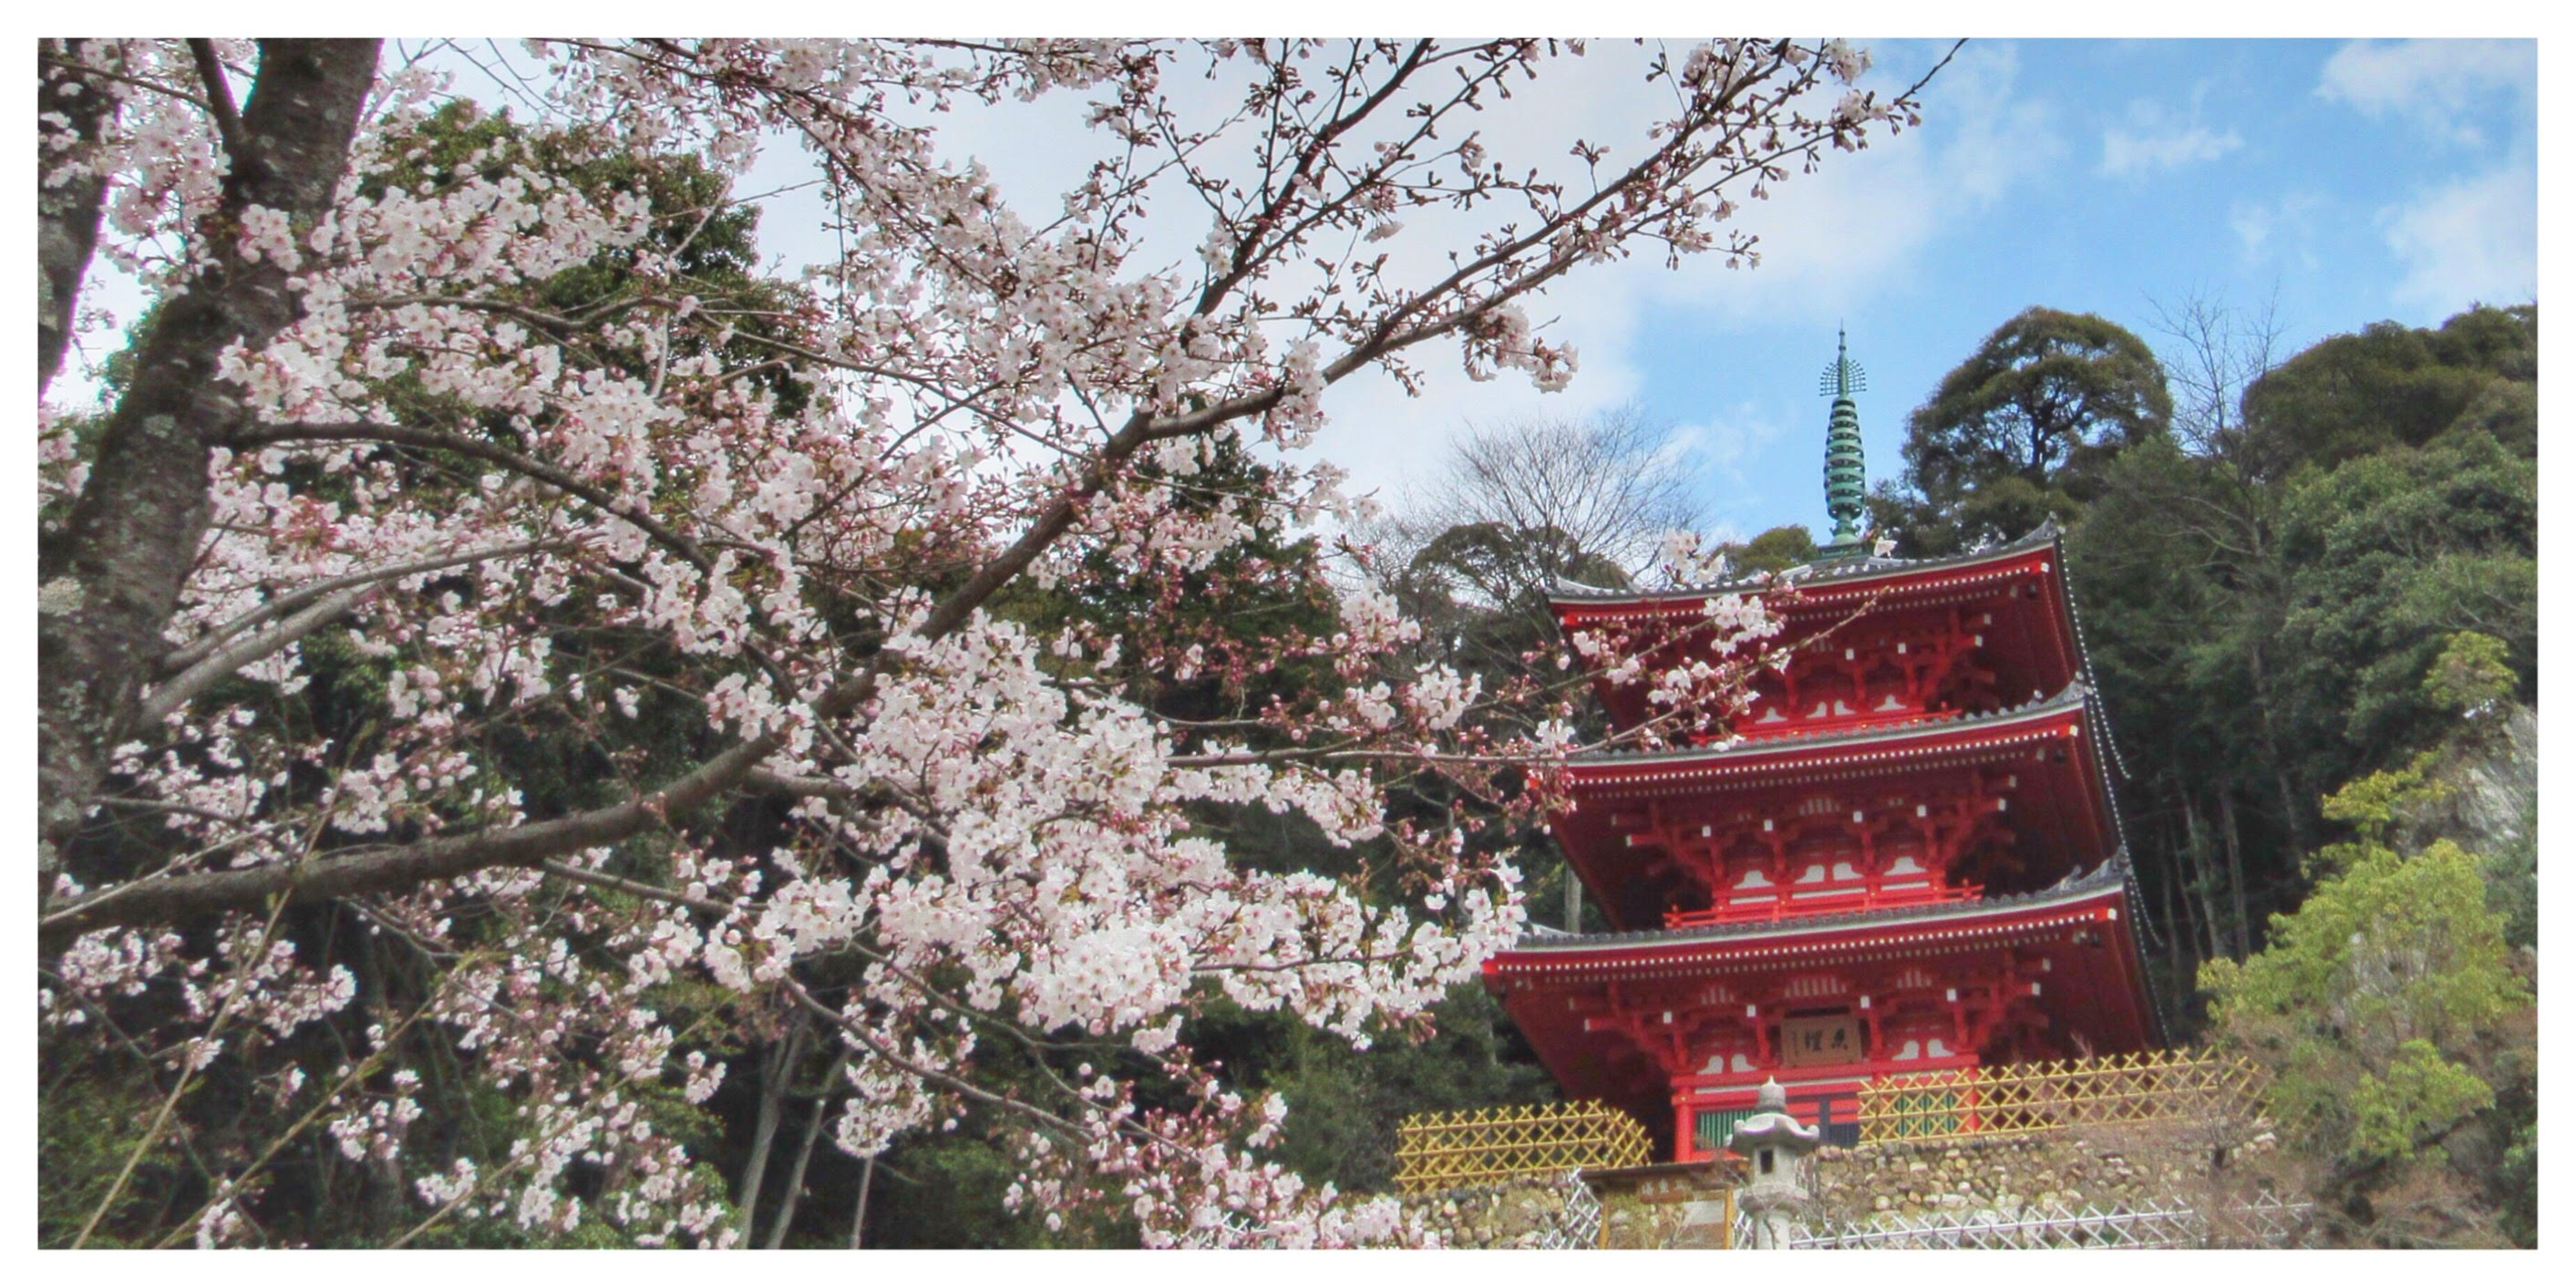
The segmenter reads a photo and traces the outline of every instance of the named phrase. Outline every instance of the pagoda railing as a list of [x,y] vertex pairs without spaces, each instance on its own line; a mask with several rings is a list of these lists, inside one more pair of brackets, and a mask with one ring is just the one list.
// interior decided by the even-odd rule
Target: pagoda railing
[[1699,910],[1667,910],[1663,918],[1668,929],[1758,921],[1790,920],[1812,916],[1978,899],[1984,894],[1982,883],[1953,885],[1933,884],[1873,892],[1860,886],[1800,894],[1797,887],[1784,887],[1786,893],[1757,900],[1740,899]]
[[2119,1055],[1961,1069],[1875,1080],[1858,1090],[1860,1142],[1932,1141],[2053,1131],[2082,1126],[2185,1120],[2205,1122],[2253,1115],[2264,1077],[2249,1061],[2202,1051],[2154,1051]]
[[1395,1179],[1398,1189],[1409,1194],[1483,1184],[1520,1177],[1561,1174],[1575,1168],[1639,1166],[1650,1161],[1651,1145],[1646,1129],[1628,1113],[1590,1101],[1534,1106],[1501,1106],[1465,1111],[1411,1115],[1399,1125]]

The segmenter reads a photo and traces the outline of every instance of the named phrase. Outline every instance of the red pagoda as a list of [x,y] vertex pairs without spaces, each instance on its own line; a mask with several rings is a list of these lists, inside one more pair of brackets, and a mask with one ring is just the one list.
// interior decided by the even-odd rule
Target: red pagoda
[[[1841,356],[1825,375],[1834,402],[1826,479],[1836,538],[1812,564],[1779,577],[1637,593],[1562,587],[1552,606],[1565,631],[1612,629],[1651,644],[1658,667],[1714,648],[1689,630],[1714,595],[1764,595],[1784,619],[1785,660],[1763,670],[1729,734],[1675,750],[1576,757],[1566,768],[1570,804],[1553,818],[1554,836],[1613,930],[1591,935],[1538,930],[1484,965],[1483,976],[1570,1098],[1600,1098],[1638,1114],[1679,1162],[1713,1157],[1765,1079],[1776,1077],[1808,1114],[1849,1135],[1859,1086],[1876,1077],[2143,1049],[2160,1041],[2160,1025],[2138,955],[2128,873],[2104,762],[2107,745],[2067,592],[2058,533],[2048,526],[2006,546],[1936,560],[1891,559],[1862,535],[1856,366]],[[1628,729],[1656,714],[1637,686],[1600,691],[1615,726]]]

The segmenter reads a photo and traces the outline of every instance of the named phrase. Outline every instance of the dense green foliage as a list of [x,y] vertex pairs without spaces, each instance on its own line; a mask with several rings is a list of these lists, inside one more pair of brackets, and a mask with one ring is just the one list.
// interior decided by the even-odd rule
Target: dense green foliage
[[[2192,957],[2250,952],[2267,915],[2294,907],[2305,890],[2299,859],[2334,837],[2317,804],[2331,788],[2396,765],[2444,739],[2462,708],[2425,687],[2427,673],[2459,631],[2494,640],[2495,663],[2521,677],[2506,697],[2529,705],[2537,694],[2537,478],[2528,355],[2536,341],[2536,308],[2474,310],[2429,333],[2384,326],[2324,342],[2251,382],[2233,418],[2185,444],[2165,436],[2139,443],[2103,469],[2101,493],[2069,538],[2069,561],[2096,668],[2132,779],[2123,785],[2132,845],[2163,920],[2176,929],[2167,962],[2173,983],[2188,982]],[[2392,382],[2453,391],[2393,407],[2382,399]],[[2392,370],[2355,369],[2357,351],[2387,354]],[[2289,462],[2265,446],[2292,443],[2316,455]],[[2356,428],[2348,439],[2322,428],[2339,413]],[[2431,353],[2484,367],[2414,360]],[[2269,419],[2294,408],[2296,424]]]
[[2164,433],[2172,415],[2171,400],[2154,354],[2133,333],[2098,316],[2032,307],[2003,324],[1950,374],[1908,420],[1902,480],[1873,497],[1874,520],[1910,555],[1940,554],[2020,536],[2051,517],[2067,523],[2101,490],[2100,471],[2120,450]]
[[2311,1173],[2300,1178],[2361,1240],[2392,1244],[2529,1242],[2535,1196],[2521,1178],[2536,1161],[2536,1047],[2532,995],[2508,945],[2505,916],[2494,909],[2484,861],[2443,837],[2410,852],[2391,844],[2401,819],[2438,792],[2426,782],[2429,752],[2405,769],[2371,775],[2327,800],[2326,814],[2355,828],[2356,839],[2326,845],[2311,866],[2326,875],[2296,912],[2275,916],[2266,948],[2241,962],[2213,959],[2200,970],[2217,1039],[2254,1057],[2272,1073],[2267,1105]]
[[1744,573],[1776,572],[1814,560],[1819,552],[1810,530],[1800,525],[1783,525],[1763,531],[1742,543],[1721,546],[1735,570]]
[[2419,446],[2454,428],[2483,427],[2516,454],[2528,458],[2536,453],[2537,355],[2536,307],[2471,309],[2428,331],[2385,322],[2320,342],[2265,374],[2245,395],[2243,411],[2259,473],[2283,478],[2303,465],[2327,468],[2395,446]]

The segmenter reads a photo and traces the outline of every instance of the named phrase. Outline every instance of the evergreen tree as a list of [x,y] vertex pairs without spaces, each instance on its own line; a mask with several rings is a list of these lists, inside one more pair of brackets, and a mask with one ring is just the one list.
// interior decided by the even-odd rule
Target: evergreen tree
[[2324,468],[2395,446],[2419,447],[2456,426],[2482,426],[2510,450],[2527,457],[2536,453],[2537,305],[2474,307],[2429,330],[2382,322],[2319,342],[2256,381],[2246,392],[2244,410],[2254,465],[2265,478],[2279,479],[2302,465]]
[[2067,523],[2100,489],[2099,472],[2120,450],[2166,431],[2172,410],[2162,371],[2152,351],[2133,333],[2101,317],[2033,306],[2002,325],[1942,381],[1932,397],[1908,419],[1902,482],[1881,488],[1873,500],[1874,520],[1910,555],[1938,554],[2019,536],[2051,516]]

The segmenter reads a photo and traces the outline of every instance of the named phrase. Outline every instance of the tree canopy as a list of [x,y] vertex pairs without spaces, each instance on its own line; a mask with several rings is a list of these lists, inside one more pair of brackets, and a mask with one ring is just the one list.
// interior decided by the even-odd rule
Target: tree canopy
[[2329,469],[2345,461],[2396,446],[2419,447],[2454,427],[2481,426],[2513,452],[2526,457],[2536,454],[2537,305],[2470,309],[2429,330],[2383,322],[2320,342],[2266,373],[2245,391],[2245,421],[2253,430],[2248,447],[2259,471],[2276,476],[2303,465]]
[[2099,488],[2094,476],[2121,449],[2164,433],[2173,413],[2164,373],[2152,351],[2130,331],[2098,316],[2033,306],[1996,328],[1908,418],[1902,481],[1880,491],[1874,518],[1912,554],[1947,553],[1978,542],[2011,539],[2049,519],[2070,520]]

